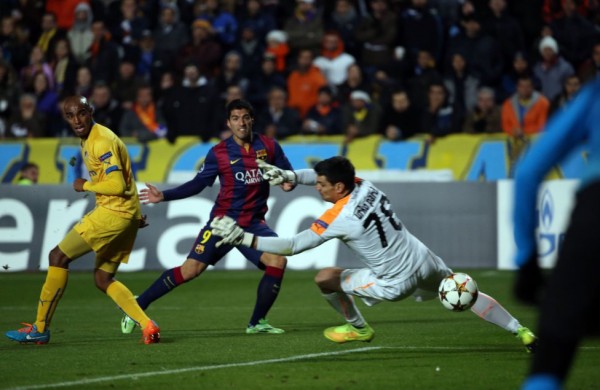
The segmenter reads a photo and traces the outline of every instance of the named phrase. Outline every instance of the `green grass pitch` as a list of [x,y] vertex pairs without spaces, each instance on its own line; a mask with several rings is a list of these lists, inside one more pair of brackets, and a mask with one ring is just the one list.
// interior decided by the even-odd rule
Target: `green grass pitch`
[[[119,322],[122,315],[110,299],[95,289],[91,272],[72,272],[66,292],[57,310],[52,326],[52,338],[48,345],[20,345],[2,337],[0,343],[1,389],[20,388],[36,389],[40,388],[197,389],[462,389],[517,389],[527,370],[530,357],[517,339],[503,330],[480,319],[470,312],[456,313],[448,311],[437,301],[418,303],[408,300],[369,307],[359,303],[364,315],[377,333],[372,343],[333,344],[322,336],[323,328],[344,323],[321,297],[312,280],[317,271],[288,271],[279,298],[270,314],[270,323],[287,330],[284,335],[246,335],[244,329],[252,311],[260,271],[212,271],[179,288],[150,307],[147,313],[161,325],[162,343],[148,346],[140,343],[141,333],[138,328],[133,335],[121,335]],[[0,273],[0,331],[16,329],[21,321],[33,321],[44,273]],[[471,270],[481,289],[494,297],[526,325],[535,330],[537,312],[517,303],[510,296],[511,272]],[[600,340],[589,339],[581,346],[566,389],[597,389],[600,382]],[[139,294],[158,276],[159,272],[120,273],[118,278]]]

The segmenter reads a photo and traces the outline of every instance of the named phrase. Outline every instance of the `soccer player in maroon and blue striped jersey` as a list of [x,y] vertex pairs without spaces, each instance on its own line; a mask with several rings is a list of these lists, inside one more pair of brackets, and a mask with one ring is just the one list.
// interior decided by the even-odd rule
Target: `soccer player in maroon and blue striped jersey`
[[[147,188],[140,191],[140,199],[144,204],[175,200],[190,197],[199,193],[207,186],[212,186],[218,176],[220,183],[220,190],[210,214],[210,219],[200,231],[187,258],[181,266],[167,270],[147,289],[137,299],[140,306],[145,309],[153,302],[178,286],[197,277],[205,271],[209,265],[214,265],[234,247],[227,245],[218,247],[214,246],[221,238],[211,234],[210,223],[214,217],[226,215],[232,218],[247,231],[259,236],[277,236],[264,220],[269,196],[269,183],[262,178],[262,173],[255,160],[260,159],[286,170],[292,170],[291,165],[280,146],[274,139],[252,132],[254,114],[252,106],[246,100],[236,99],[227,104],[227,124],[233,134],[213,147],[208,153],[200,170],[192,180],[172,189],[161,191],[154,186],[147,184]],[[264,333],[279,334],[285,332],[281,329],[272,327],[266,320],[266,316],[278,295],[287,261],[285,257],[258,251],[254,249],[237,247],[242,254],[264,272],[258,287],[256,304],[246,330],[247,334]],[[122,322],[122,333],[131,333],[136,324],[126,315]],[[282,188],[286,191],[291,191],[294,187],[287,182]]]

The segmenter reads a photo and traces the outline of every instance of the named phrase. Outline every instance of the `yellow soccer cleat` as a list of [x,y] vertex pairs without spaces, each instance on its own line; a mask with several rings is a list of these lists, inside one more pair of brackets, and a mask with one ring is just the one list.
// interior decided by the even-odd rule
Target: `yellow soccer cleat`
[[324,330],[324,336],[328,339],[335,342],[339,343],[343,343],[351,341],[359,341],[370,342],[374,337],[375,332],[367,323],[364,328],[357,328],[349,324],[339,326],[335,327],[331,327]]
[[531,330],[526,327],[520,327],[517,331],[516,337],[520,339],[526,348],[528,353],[535,353],[538,343],[538,339]]

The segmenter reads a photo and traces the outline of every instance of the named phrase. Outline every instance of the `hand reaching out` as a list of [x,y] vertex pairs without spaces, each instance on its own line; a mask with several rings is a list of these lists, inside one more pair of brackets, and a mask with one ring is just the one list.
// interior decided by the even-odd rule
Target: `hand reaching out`
[[141,189],[139,197],[142,204],[158,203],[164,200],[164,194],[154,186],[146,182],[145,184],[147,188]]

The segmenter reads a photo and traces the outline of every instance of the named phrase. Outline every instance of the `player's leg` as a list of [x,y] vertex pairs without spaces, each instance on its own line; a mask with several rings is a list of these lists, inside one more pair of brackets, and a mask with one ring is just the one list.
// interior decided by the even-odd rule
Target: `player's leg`
[[36,319],[33,325],[25,324],[27,326],[21,329],[7,332],[6,336],[15,341],[42,344],[49,342],[50,336],[50,324],[58,304],[65,290],[68,279],[68,266],[71,261],[92,250],[89,244],[81,237],[79,233],[72,229],[58,245],[50,251],[49,258],[49,266],[45,281],[42,287],[38,304]]
[[[535,386],[537,382],[547,381],[556,384],[556,388],[560,388],[565,379],[573,361],[577,346],[584,335],[592,327],[597,327],[597,303],[600,296],[600,286],[596,280],[600,270],[600,265],[594,248],[598,247],[599,234],[595,226],[600,218],[600,204],[598,200],[600,193],[600,184],[594,184],[579,193],[555,268],[552,272],[541,307],[539,326],[540,345],[534,357],[530,375],[524,389],[533,390],[542,388]],[[575,281],[566,287],[564,281]]]
[[114,279],[114,276],[120,263],[108,261],[104,261],[97,259],[94,273],[95,283],[98,289],[108,295],[127,316],[139,324],[143,324],[143,340],[145,344],[158,343],[160,340],[160,329],[156,323],[150,319],[140,307],[131,291],[122,283]]
[[[222,246],[217,249],[216,244],[221,237],[213,236],[209,228],[210,220],[202,229],[197,237],[187,258],[181,266],[175,267],[165,271],[141,294],[137,298],[137,302],[142,309],[146,310],[150,304],[165,295],[169,293],[179,286],[195,278],[201,274],[207,269],[208,265],[214,265],[228,252],[233,248],[230,246]],[[121,329],[123,333],[132,333],[136,324],[129,316],[125,315],[121,321]]]
[[[262,252],[249,248],[238,247],[238,249],[245,257],[259,268],[264,271],[263,275],[257,287],[257,295],[254,309],[245,333],[252,334],[262,333],[277,334],[285,333],[283,329],[272,327],[267,320],[267,315],[277,298],[281,288],[287,263],[287,259],[283,256]],[[244,229],[258,236],[276,236],[276,233],[272,230],[264,223],[259,223]]]
[[[332,308],[340,314],[346,320],[347,324],[340,326],[328,328],[324,330],[324,336],[330,340],[335,342],[342,343],[349,341],[370,341],[374,336],[374,331],[367,323],[362,314],[356,305],[352,296],[344,291],[345,290],[342,286],[342,274],[346,271],[351,271],[335,267],[331,267],[320,270],[315,277],[315,282],[319,288],[322,295]],[[360,285],[365,286],[371,283],[361,278],[359,272],[348,272],[344,277],[345,283],[354,286]],[[351,292],[353,287],[349,287]]]
[[177,287],[195,278],[205,271],[208,265],[213,265],[225,255],[232,248],[227,246],[222,246],[217,249],[215,245],[221,238],[213,236],[210,230],[209,223],[207,223],[200,232],[195,241],[187,258],[181,266],[175,267],[164,271],[137,299],[140,306],[144,310],[153,302],[170,292]]

